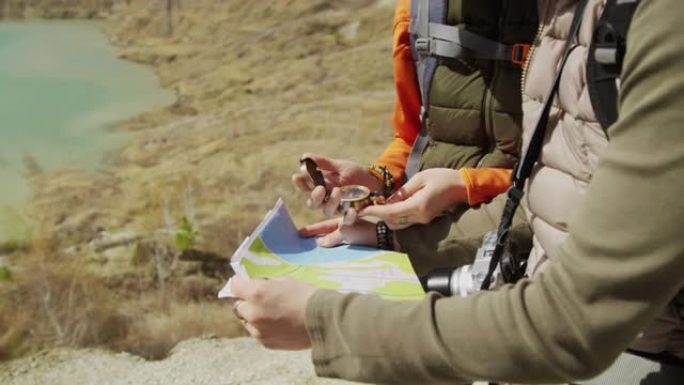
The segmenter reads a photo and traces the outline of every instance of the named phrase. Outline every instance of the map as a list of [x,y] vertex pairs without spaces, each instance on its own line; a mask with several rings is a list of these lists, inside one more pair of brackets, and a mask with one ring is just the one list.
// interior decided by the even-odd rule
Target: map
[[[253,278],[289,277],[321,288],[336,290],[341,292],[372,293],[389,300],[415,300],[423,298],[425,294],[406,254],[366,247],[347,245],[330,248],[324,248],[317,245],[314,238],[301,238],[281,198],[275,206],[267,215],[251,236],[247,237],[232,257],[231,264],[237,276]],[[231,297],[230,280],[219,294],[220,298]]]

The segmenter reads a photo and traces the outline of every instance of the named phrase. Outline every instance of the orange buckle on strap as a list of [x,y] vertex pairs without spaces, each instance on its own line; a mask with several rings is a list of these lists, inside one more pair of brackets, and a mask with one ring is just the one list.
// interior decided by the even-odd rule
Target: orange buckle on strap
[[527,59],[531,49],[531,44],[522,44],[518,43],[513,45],[511,52],[511,62],[518,65],[522,67],[525,63]]

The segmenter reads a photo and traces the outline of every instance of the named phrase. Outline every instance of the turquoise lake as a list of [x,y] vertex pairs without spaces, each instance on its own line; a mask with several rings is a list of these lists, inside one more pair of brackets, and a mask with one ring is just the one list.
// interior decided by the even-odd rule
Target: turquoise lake
[[116,123],[150,109],[172,103],[176,97],[171,91],[162,89],[152,68],[118,59],[115,49],[100,31],[97,22],[0,22],[0,209],[0,240],[14,236],[12,228],[16,219],[12,212],[20,211],[30,199],[30,192],[25,182],[26,159],[33,159],[41,169],[70,168],[96,168],[100,166],[104,154],[120,145],[127,135],[112,130]]

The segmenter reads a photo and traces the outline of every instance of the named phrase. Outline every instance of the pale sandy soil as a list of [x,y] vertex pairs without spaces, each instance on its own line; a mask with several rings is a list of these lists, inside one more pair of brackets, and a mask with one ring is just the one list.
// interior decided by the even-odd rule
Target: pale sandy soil
[[[208,338],[198,338],[181,343],[173,351],[171,356],[161,361],[149,361],[124,353],[116,354],[100,350],[80,350],[56,349],[23,359],[0,364],[0,385],[73,385],[143,385],[239,385],[351,385],[360,383],[316,377],[310,358],[310,351],[292,352],[282,352],[267,350],[249,338],[226,339]],[[487,385],[483,381],[472,385]]]
[[178,385],[193,384],[200,385],[275,384],[340,385],[353,383],[316,377],[310,359],[310,352],[277,352],[264,349],[248,338],[226,339],[201,338],[187,341],[178,345],[167,359],[160,361],[146,361],[138,357],[123,353],[115,354],[100,350],[52,350],[27,358],[0,365],[0,385],[37,385],[41,384],[60,385],[129,385],[133,384],[156,385]]

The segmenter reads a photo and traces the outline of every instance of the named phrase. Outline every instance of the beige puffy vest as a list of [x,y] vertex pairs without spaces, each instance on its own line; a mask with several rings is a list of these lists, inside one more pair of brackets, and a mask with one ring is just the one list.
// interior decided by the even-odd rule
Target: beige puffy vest
[[[550,262],[557,258],[557,248],[567,235],[569,221],[581,203],[598,164],[599,158],[608,145],[608,140],[593,111],[586,83],[586,66],[588,53],[593,34],[605,5],[605,0],[589,0],[579,35],[579,45],[571,53],[563,72],[557,98],[551,112],[546,140],[537,165],[530,178],[523,204],[530,224],[534,232],[533,248],[530,254],[528,273],[531,277],[547,268]],[[544,98],[553,85],[554,77],[561,60],[577,0],[539,0],[540,32],[524,78],[523,101],[523,141],[527,145],[543,106]],[[654,353],[669,352],[684,358],[684,342],[670,337],[675,330],[684,331],[684,326],[674,313],[668,313],[656,320],[634,343],[632,347],[638,350]]]

